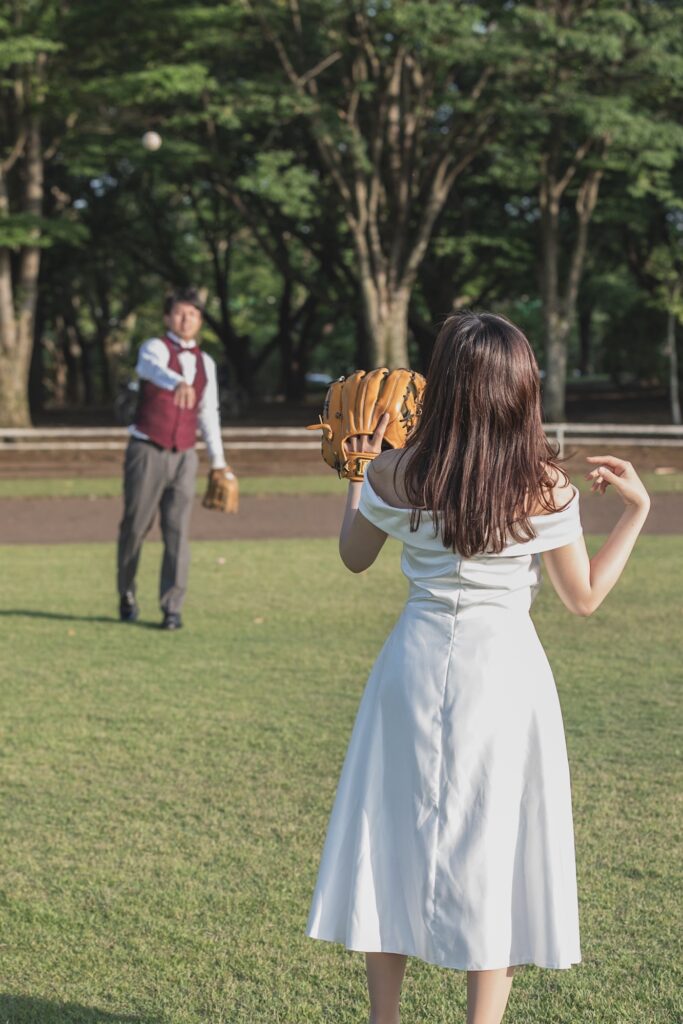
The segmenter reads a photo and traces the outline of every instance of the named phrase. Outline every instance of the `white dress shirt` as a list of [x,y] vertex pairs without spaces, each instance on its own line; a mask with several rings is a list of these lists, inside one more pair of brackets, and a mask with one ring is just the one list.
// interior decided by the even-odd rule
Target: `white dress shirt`
[[[178,357],[183,373],[179,373],[169,368],[169,350],[161,338],[153,338],[145,341],[140,348],[136,368],[137,376],[161,388],[172,391],[182,382],[193,385],[196,373],[196,357],[189,352],[197,346],[194,339],[185,341],[170,331],[166,331],[167,337],[180,346]],[[206,384],[197,410],[199,430],[206,444],[212,469],[224,468],[226,464],[220,429],[219,400],[216,364],[212,357],[202,350],[201,354],[206,376]],[[147,441],[147,436],[133,424],[129,428],[131,435]]]

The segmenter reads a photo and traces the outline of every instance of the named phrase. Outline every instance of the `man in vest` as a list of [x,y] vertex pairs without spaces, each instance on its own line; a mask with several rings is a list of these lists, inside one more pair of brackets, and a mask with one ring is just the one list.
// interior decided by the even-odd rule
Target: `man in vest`
[[160,581],[160,603],[163,614],[162,628],[175,631],[182,626],[181,609],[186,591],[189,561],[189,529],[198,460],[195,444],[197,428],[206,443],[212,470],[223,470],[228,477],[232,471],[226,466],[220,430],[219,401],[215,360],[200,350],[196,339],[202,324],[202,304],[195,289],[178,290],[166,300],[164,310],[165,336],[147,340],[140,348],[136,371],[141,381],[140,400],[125,457],[124,472],[124,511],[118,537],[118,590],[120,597],[120,620],[134,623],[139,611],[135,595],[135,578],[143,540],[159,510],[164,549]]

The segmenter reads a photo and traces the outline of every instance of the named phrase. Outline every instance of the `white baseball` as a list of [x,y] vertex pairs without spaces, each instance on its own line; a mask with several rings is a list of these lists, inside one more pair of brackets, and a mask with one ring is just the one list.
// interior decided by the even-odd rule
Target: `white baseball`
[[143,147],[149,151],[156,151],[162,146],[162,138],[158,132],[150,130],[150,131],[145,132],[141,139]]

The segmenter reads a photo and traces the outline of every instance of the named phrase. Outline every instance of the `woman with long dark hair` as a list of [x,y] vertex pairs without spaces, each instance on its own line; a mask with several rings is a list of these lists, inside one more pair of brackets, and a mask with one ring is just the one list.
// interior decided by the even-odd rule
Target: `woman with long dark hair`
[[402,569],[410,585],[407,603],[373,667],[358,710],[330,819],[306,933],[365,953],[372,1024],[397,1024],[406,956],[467,972],[468,1024],[500,1024],[517,964],[563,969],[581,961],[570,780],[562,716],[553,676],[528,611],[540,581],[541,553],[552,584],[569,611],[588,616],[600,605],[620,576],[648,513],[649,497],[631,464],[609,455],[590,457],[592,489],[601,493],[612,485],[626,506],[607,540],[593,559],[587,555],[579,514],[579,494],[559,465],[542,429],[539,372],[531,346],[522,332],[502,316],[464,312],[447,318],[437,340],[429,370],[420,421],[404,450],[381,452],[382,423],[373,438],[356,438],[355,448],[375,454],[362,485],[351,482],[340,537],[340,556],[353,573],[371,566],[388,535],[403,541]]

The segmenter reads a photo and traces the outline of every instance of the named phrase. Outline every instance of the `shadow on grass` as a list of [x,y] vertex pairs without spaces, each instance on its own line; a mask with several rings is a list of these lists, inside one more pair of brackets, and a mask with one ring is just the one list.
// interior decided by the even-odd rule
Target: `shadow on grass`
[[[74,621],[105,623],[119,623],[118,617],[112,616],[85,616],[75,615],[31,609],[2,609],[0,612],[0,617],[38,618],[51,620]],[[4,1023],[0,1017],[0,1024]]]
[[161,1018],[128,1014],[111,1013],[97,1008],[83,1006],[75,1003],[62,1003],[25,996],[15,996],[8,994],[0,994],[0,1024],[163,1024]]
[[[98,616],[76,615],[32,609],[0,609],[0,617],[33,618],[61,621],[65,621],[112,624],[122,625],[118,616]],[[160,631],[160,621],[146,621],[138,619],[134,622],[125,624],[126,628],[140,628]],[[1,1017],[0,1024],[5,1024]]]

